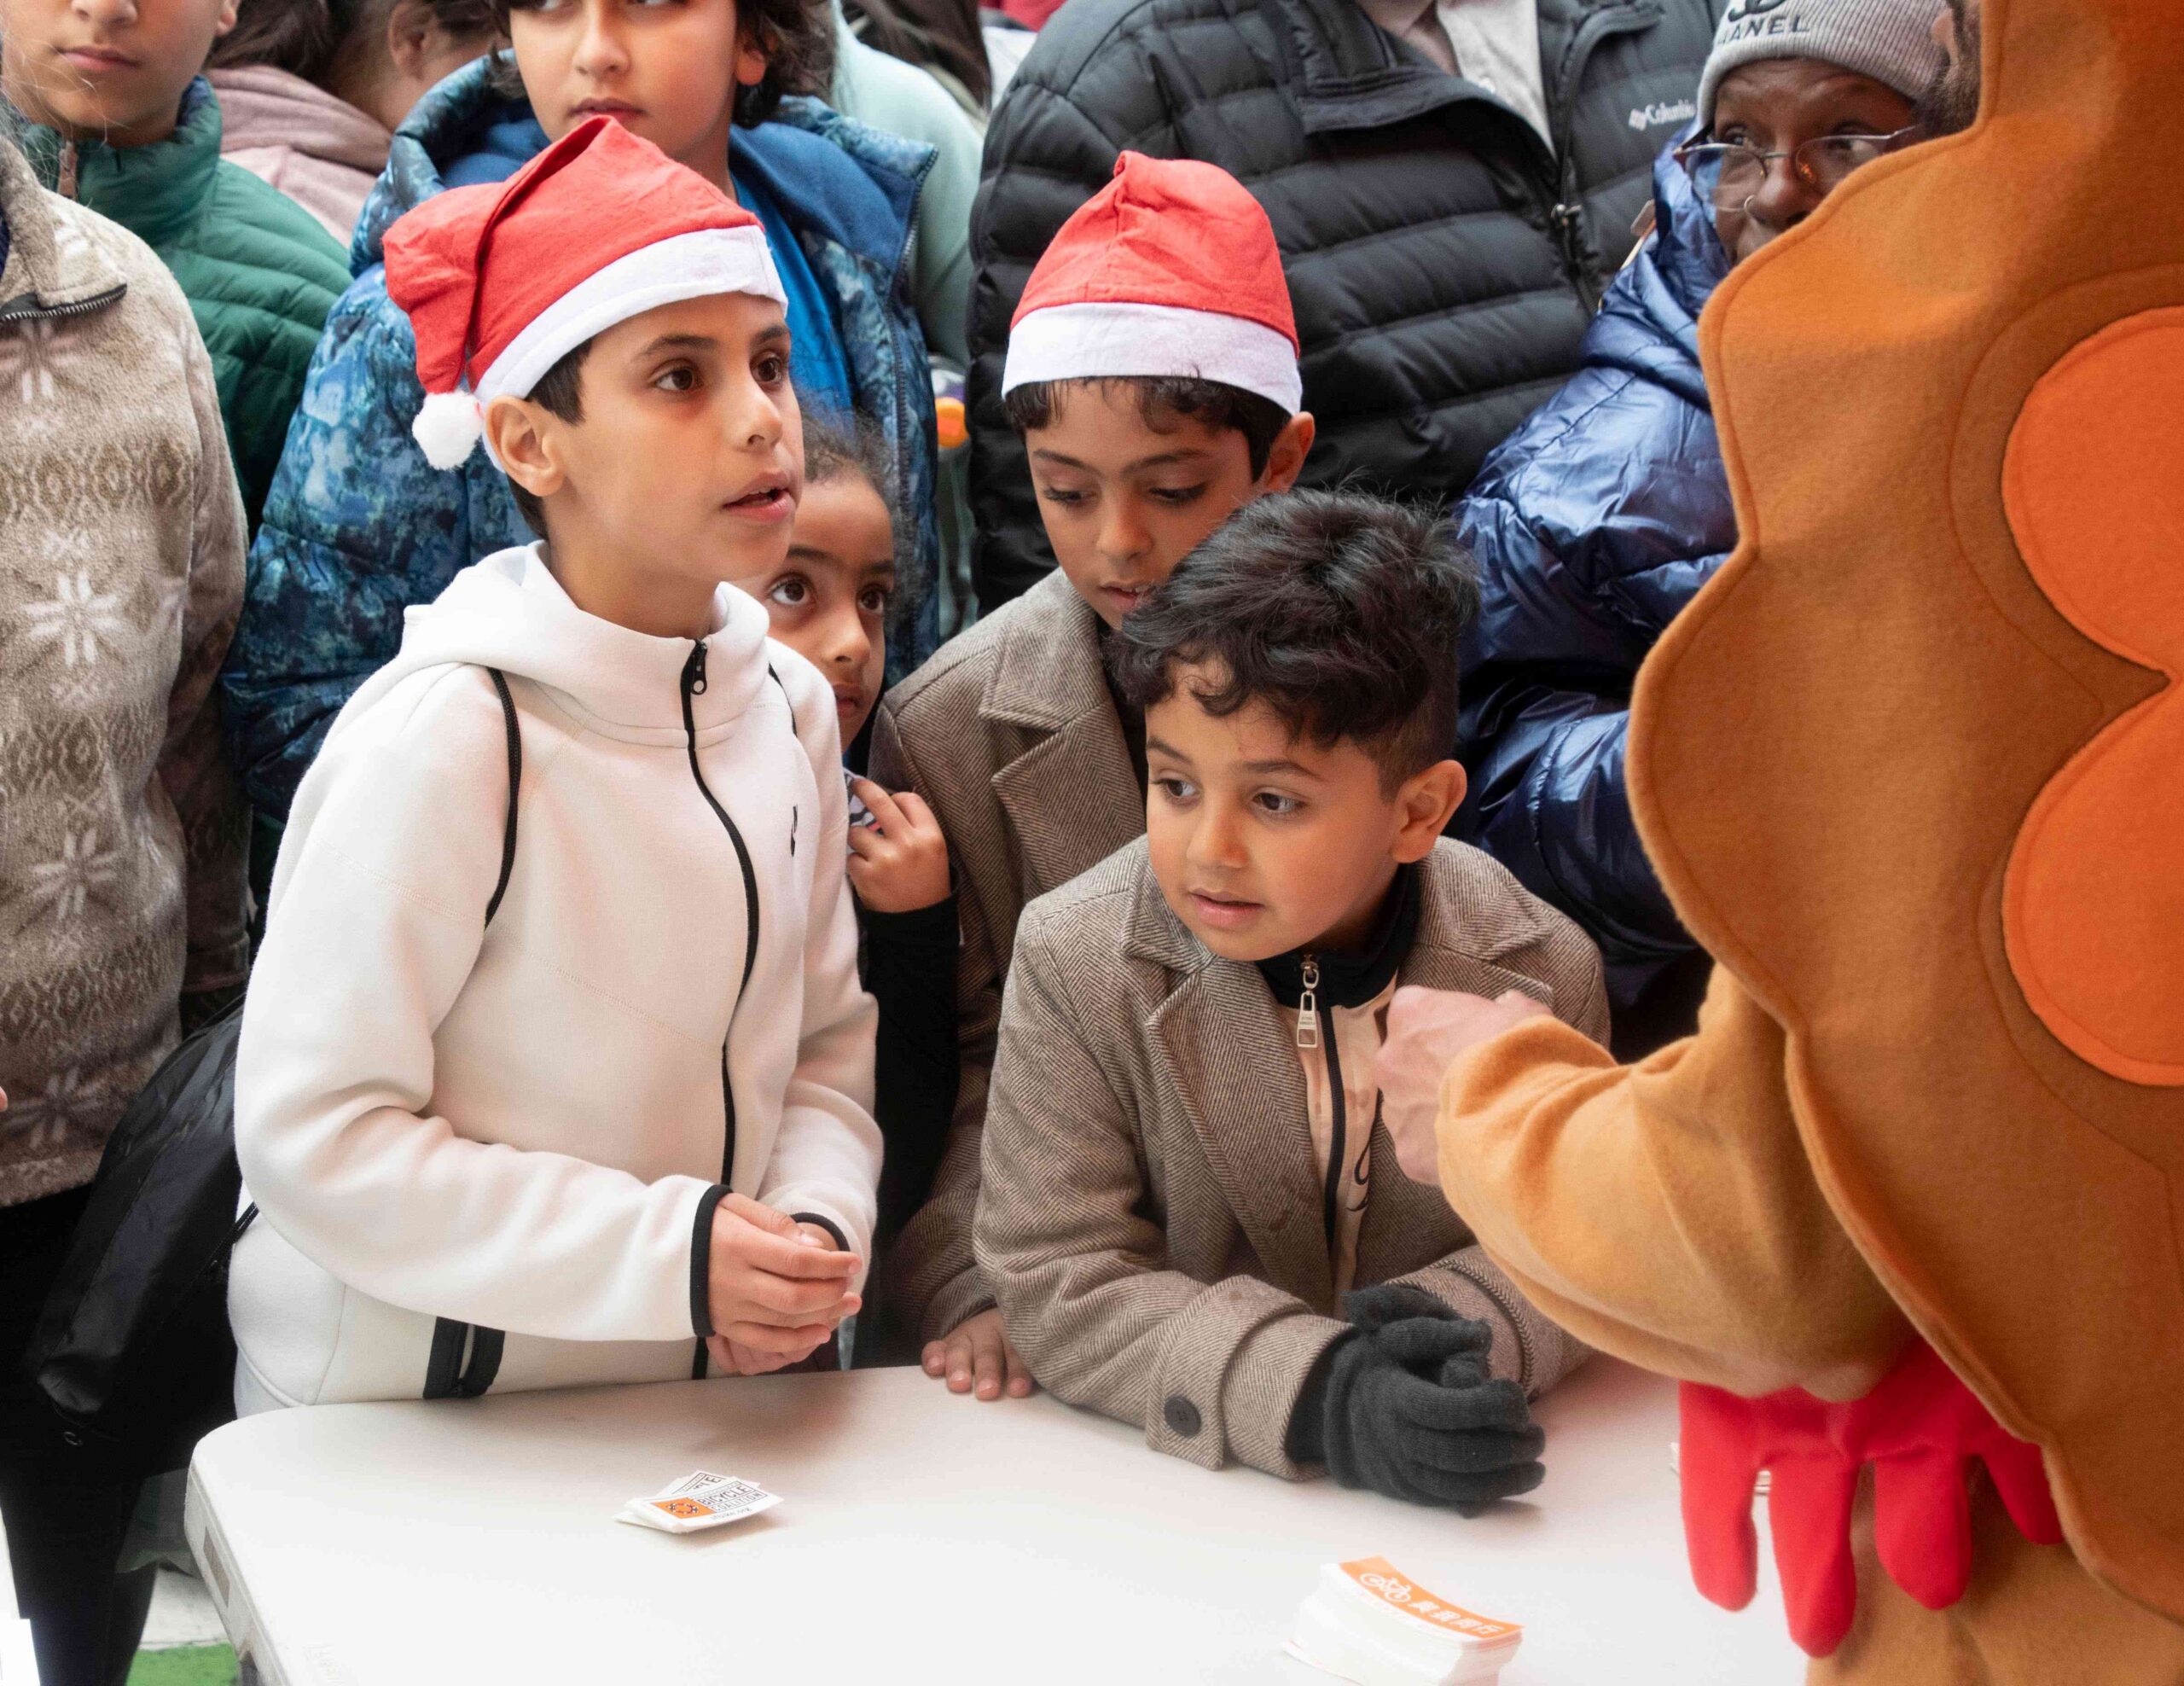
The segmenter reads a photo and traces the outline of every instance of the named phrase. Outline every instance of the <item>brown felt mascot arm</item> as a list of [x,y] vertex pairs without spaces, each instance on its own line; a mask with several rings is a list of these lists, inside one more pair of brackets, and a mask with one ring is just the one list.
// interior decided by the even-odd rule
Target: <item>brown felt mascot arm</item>
[[1840,1226],[1814,1181],[1785,1090],[1785,1039],[1779,1026],[1727,972],[1717,969],[1698,1033],[1635,1067],[1618,1067],[1602,1049],[1551,1017],[1532,1020],[1462,1055],[1450,1069],[1442,1091],[1439,1163],[1443,1189],[1488,1252],[1539,1308],[1587,1343],[1658,1371],[1754,1395],[1797,1385],[1836,1398],[1862,1396],[1883,1375],[1908,1330]]

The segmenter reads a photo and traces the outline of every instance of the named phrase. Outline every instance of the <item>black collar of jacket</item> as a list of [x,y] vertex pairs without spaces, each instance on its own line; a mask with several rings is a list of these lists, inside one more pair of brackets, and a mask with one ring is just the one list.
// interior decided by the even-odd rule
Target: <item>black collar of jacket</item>
[[[1490,98],[1473,84],[1449,75],[1378,28],[1353,0],[1259,0],[1259,6],[1285,55],[1303,127],[1312,134],[1368,130],[1391,125],[1463,101]],[[1559,113],[1568,102],[1571,82],[1584,53],[1603,35],[1648,28],[1665,15],[1658,0],[1538,0],[1542,73],[1550,111]]]
[[[1414,942],[1420,922],[1420,869],[1414,865],[1400,868],[1384,901],[1372,931],[1363,944],[1353,950],[1320,951],[1314,956],[1320,969],[1318,995],[1322,1006],[1354,1009],[1374,1000],[1395,978]],[[1286,1007],[1295,1009],[1301,1003],[1304,950],[1295,950],[1258,963],[1275,998]]]

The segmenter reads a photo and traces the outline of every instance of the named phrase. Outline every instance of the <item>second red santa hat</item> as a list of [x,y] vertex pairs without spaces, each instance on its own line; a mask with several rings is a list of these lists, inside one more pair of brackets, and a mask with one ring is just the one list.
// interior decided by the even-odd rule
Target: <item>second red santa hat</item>
[[434,468],[456,468],[481,437],[483,405],[497,396],[525,397],[561,358],[602,332],[653,308],[717,294],[746,293],[786,302],[760,222],[716,187],[608,118],[592,118],[571,131],[504,183],[447,189],[404,216],[390,228],[384,243],[387,290],[415,329],[417,371],[427,396],[411,431]]
[[1126,150],[1118,159],[1112,180],[1065,223],[1032,272],[1014,317],[1003,377],[1003,393],[1029,383],[1074,379],[1186,377],[1220,382],[1263,396],[1294,415],[1303,404],[1298,341],[1278,244],[1263,209],[1244,187],[1220,167],[1198,161],[1155,159]]

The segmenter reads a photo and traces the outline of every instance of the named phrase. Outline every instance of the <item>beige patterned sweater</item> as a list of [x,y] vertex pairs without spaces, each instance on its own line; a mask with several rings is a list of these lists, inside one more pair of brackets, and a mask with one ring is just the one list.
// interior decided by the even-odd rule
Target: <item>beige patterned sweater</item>
[[18,152],[0,139],[0,210],[9,234],[0,281],[0,1081],[10,1104],[0,1116],[0,1207],[86,1183],[119,1113],[176,1041],[181,992],[240,984],[247,968],[244,813],[221,746],[213,684],[239,611],[244,561],[241,515],[207,358],[181,291],[147,246],[109,222],[38,189]]

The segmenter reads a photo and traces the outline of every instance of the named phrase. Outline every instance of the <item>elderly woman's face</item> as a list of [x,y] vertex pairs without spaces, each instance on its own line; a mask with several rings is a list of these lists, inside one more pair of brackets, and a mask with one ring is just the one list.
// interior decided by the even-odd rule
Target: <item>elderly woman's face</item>
[[1799,171],[1791,155],[1809,143],[1853,137],[1894,136],[1914,121],[1914,102],[1871,78],[1817,60],[1779,60],[1746,65],[1725,78],[1717,94],[1711,138],[1718,142],[1746,146],[1761,154],[1786,154],[1769,159],[1763,177],[1749,181],[1750,194],[1739,190],[1716,204],[1716,227],[1733,260],[1740,263],[1811,214],[1837,182],[1827,160],[1867,154],[1876,148],[1818,148],[1805,154],[1822,166],[1816,171]]

